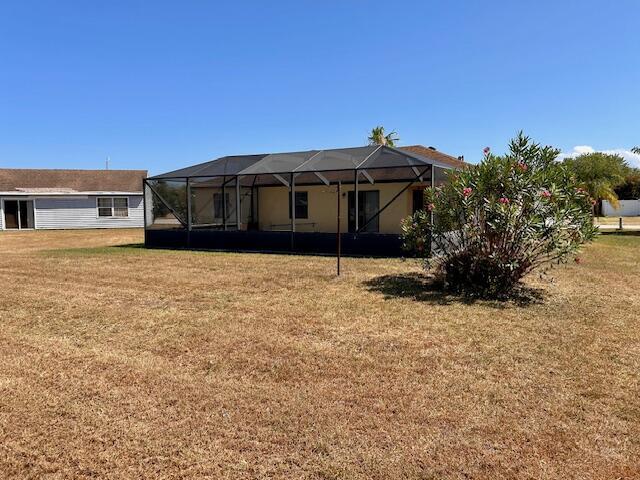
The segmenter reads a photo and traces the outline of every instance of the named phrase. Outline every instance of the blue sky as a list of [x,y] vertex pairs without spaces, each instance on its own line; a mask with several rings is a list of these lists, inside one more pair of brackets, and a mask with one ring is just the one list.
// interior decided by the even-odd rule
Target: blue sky
[[227,154],[248,153],[363,145],[370,129],[379,124],[398,131],[402,145],[421,143],[476,162],[484,145],[503,152],[509,138],[521,129],[542,143],[551,144],[570,154],[575,147],[623,151],[640,142],[640,2],[635,0],[597,1],[466,1],[434,2],[297,1],[293,2],[133,1],[2,1],[0,5],[0,167],[101,168],[109,155],[112,168],[144,168],[157,173]]

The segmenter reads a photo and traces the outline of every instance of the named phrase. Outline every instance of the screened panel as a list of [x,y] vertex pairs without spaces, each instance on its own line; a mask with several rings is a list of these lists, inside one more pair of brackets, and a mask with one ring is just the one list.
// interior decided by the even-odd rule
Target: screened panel
[[427,165],[427,162],[420,160],[400,151],[389,148],[381,148],[364,161],[360,168],[385,168],[392,167],[415,166],[422,166]]
[[165,203],[150,187],[151,186],[145,184],[145,189],[144,193],[145,199],[145,226],[149,229],[181,229],[185,228],[185,224],[169,209]]
[[[379,224],[380,218],[377,214],[380,208],[380,192],[375,189],[370,191],[358,191],[358,224],[362,233],[377,233],[379,230]],[[352,233],[356,232],[355,211],[355,191],[348,191],[348,231]]]
[[337,170],[354,169],[367,158],[367,157],[379,147],[373,146],[360,147],[340,149],[326,150],[320,152],[303,165],[299,167],[296,171],[322,171]]
[[454,171],[450,169],[446,169],[434,166],[434,184],[437,186],[443,185],[445,182],[449,173]]
[[261,160],[243,170],[241,174],[280,173],[287,173],[295,171],[319,152],[315,151],[298,152],[271,154],[266,156]]
[[[237,194],[236,177],[228,177],[198,178],[189,180],[191,196],[191,222],[192,228],[233,229],[246,229],[251,222],[252,206],[254,191],[252,187],[253,178],[240,178],[239,199]],[[238,225],[237,210],[237,204],[240,200],[240,225]]]
[[[322,172],[321,175],[329,181],[333,186],[339,182],[345,184],[354,183],[355,179],[354,170],[347,170],[343,171],[334,171]],[[359,177],[362,179],[362,176]]]
[[304,172],[302,173],[296,173],[295,182],[296,186],[325,185],[326,176],[321,172]]
[[387,168],[376,168],[367,169],[366,172],[375,182],[420,182],[421,177],[423,181],[430,181],[430,166],[424,165],[413,167]]
[[166,218],[168,223],[172,223],[176,219],[183,225],[187,225],[187,184],[186,179],[182,180],[147,180],[147,184],[153,195],[153,200],[151,214],[154,222]]
[[266,154],[261,154],[257,155],[229,156],[223,157],[200,164],[169,172],[153,177],[154,179],[170,177],[176,177],[215,176],[234,175],[239,173],[246,168],[249,167],[267,156]]

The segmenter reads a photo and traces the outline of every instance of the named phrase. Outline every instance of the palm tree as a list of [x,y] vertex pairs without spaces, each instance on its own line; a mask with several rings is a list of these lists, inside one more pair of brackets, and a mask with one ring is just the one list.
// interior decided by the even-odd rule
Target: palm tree
[[564,160],[573,170],[577,180],[581,185],[598,204],[594,211],[598,216],[601,212],[601,200],[607,200],[616,210],[619,206],[618,197],[615,192],[615,188],[623,183],[628,172],[629,168],[623,158],[617,155],[607,154],[599,152],[593,152]]
[[636,154],[640,154],[640,146],[636,146],[631,149],[632,152]]
[[371,130],[371,134],[368,138],[370,145],[386,145],[394,147],[396,142],[400,140],[399,139],[395,131],[390,132],[390,133],[385,135],[385,130],[383,126],[377,126]]
[[[614,209],[619,209],[619,200],[613,186],[606,180],[599,179],[601,180],[593,180],[583,183],[583,186],[592,198],[600,201],[605,200],[609,202]],[[597,209],[600,210],[601,206]]]

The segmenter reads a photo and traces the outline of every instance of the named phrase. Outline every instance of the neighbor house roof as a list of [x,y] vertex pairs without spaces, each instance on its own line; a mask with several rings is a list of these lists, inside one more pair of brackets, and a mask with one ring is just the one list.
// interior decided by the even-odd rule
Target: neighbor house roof
[[398,147],[401,150],[406,151],[423,156],[427,156],[436,159],[441,163],[443,163],[455,168],[462,168],[468,164],[459,158],[441,152],[432,147],[426,147],[422,145],[413,145],[409,146]]
[[82,170],[60,169],[0,169],[0,192],[9,192],[35,194],[67,194],[93,192],[125,192],[129,193],[142,192],[142,179],[147,176],[147,170]]
[[[370,146],[267,154],[232,156],[223,157],[199,164],[152,177],[153,179],[206,176],[233,176],[323,172],[330,171],[412,167],[423,167],[432,165],[443,168],[451,168],[451,157],[430,150],[420,153],[402,150],[387,146],[375,146]],[[440,161],[445,157],[446,162]]]

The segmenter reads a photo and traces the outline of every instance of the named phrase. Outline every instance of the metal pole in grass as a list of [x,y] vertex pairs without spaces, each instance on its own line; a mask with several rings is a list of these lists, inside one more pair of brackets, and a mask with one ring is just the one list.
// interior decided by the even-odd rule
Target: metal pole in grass
[[623,218],[621,217],[619,217],[619,229],[622,230],[623,228]]
[[341,217],[340,213],[341,195],[341,182],[338,182],[337,187],[337,275],[340,276],[340,271],[341,249],[341,236],[340,229]]
[[[431,257],[433,248],[433,235],[434,213],[432,209],[430,212],[430,224],[429,233],[428,256]],[[430,187],[431,191],[430,194],[433,195],[433,191],[435,187],[435,167],[432,163],[430,170]],[[424,205],[424,197],[423,199],[423,207]]]
[[187,221],[187,247],[190,248],[191,246],[191,234],[192,227],[191,204],[192,200],[191,195],[191,186],[190,179],[191,178],[187,177],[186,182],[186,199]]

